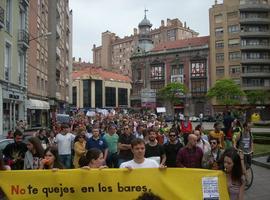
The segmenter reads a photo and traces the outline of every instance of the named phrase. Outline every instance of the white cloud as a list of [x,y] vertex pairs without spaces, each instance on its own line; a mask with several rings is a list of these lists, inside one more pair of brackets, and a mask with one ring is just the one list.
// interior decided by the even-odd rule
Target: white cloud
[[137,27],[139,23],[144,17],[144,8],[148,9],[147,17],[153,25],[153,28],[158,28],[162,19],[166,21],[167,18],[173,19],[174,18],[179,18],[184,23],[185,21],[190,28],[200,33],[201,36],[209,34],[209,25],[208,9],[214,4],[214,0],[137,0],[70,0],[70,7],[73,11],[73,56],[77,58],[80,57],[85,61],[92,61],[92,51],[93,43],[100,47],[101,43],[101,33],[107,30],[115,33],[121,37],[133,34],[133,28]]

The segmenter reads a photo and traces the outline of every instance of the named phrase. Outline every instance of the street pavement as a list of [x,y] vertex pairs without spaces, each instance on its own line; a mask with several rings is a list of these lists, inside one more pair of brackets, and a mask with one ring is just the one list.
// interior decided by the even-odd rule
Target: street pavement
[[269,200],[270,198],[270,169],[265,168],[254,165],[252,165],[253,170],[254,174],[254,178],[253,183],[250,189],[246,191],[245,192],[245,200]]

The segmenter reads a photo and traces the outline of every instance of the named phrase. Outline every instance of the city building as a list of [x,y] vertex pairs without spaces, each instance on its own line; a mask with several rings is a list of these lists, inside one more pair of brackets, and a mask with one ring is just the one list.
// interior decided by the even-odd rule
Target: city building
[[26,120],[26,109],[25,104],[26,98],[26,64],[27,56],[26,52],[29,47],[28,19],[29,7],[29,0],[11,1],[13,0],[5,0],[0,2],[0,67],[0,78],[0,117],[1,121],[0,126],[0,135],[5,134],[10,130],[15,129],[18,120]]
[[[224,78],[232,78],[244,91],[259,90],[265,90],[269,92],[270,86],[270,8],[270,4],[269,0],[224,0],[222,4],[215,1],[215,3],[209,11],[210,29],[210,39],[211,75],[211,86],[213,86],[217,80]],[[216,105],[218,103],[212,102]]]
[[[137,28],[134,28],[133,35],[122,38],[118,37],[115,33],[108,31],[102,33],[102,41],[100,46],[93,45],[93,62],[95,66],[100,66],[106,69],[111,70],[125,74],[131,76],[131,65],[130,58],[137,49],[139,41],[138,35],[139,36]],[[174,41],[183,39],[188,38],[197,37],[198,33],[188,27],[187,26],[185,21],[184,25],[180,20],[176,18],[177,19],[167,19],[167,23],[166,26],[164,20],[161,20],[161,24],[159,28],[151,29],[150,34],[150,38],[148,38],[152,40],[154,46],[161,43],[169,41]],[[145,15],[145,21],[149,21],[148,20]]]
[[130,93],[131,87],[130,78],[121,74],[106,70],[100,67],[94,67],[92,64],[88,63],[88,67],[84,67],[83,69],[80,69],[81,65],[87,66],[87,63],[74,62],[73,65],[73,69],[79,69],[72,72],[72,97],[73,107],[86,109],[93,108],[125,108],[130,107]]
[[206,93],[209,88],[210,81],[209,76],[210,61],[209,52],[209,36],[199,37],[175,41],[166,42],[158,45],[150,51],[144,51],[138,52],[131,57],[132,77],[131,107],[136,108],[144,108],[148,106],[142,106],[142,90],[149,89],[157,94],[158,91],[169,83],[174,82],[179,82],[183,84],[187,87],[189,92],[185,95],[178,94],[183,103],[175,105],[171,105],[170,102],[165,102],[156,95],[157,97],[155,104],[149,108],[161,107],[166,106],[168,113],[172,113],[171,106],[173,106],[175,112],[181,112],[191,116],[195,115],[198,116],[202,112],[206,114],[210,114],[212,110],[211,106],[205,96]]
[[71,101],[69,92],[71,91],[71,85],[72,59],[71,49],[72,41],[71,36],[72,38],[72,22],[72,11],[69,10],[69,0],[48,0],[48,30],[51,34],[48,38],[48,75],[49,79],[48,84],[48,95],[50,108],[53,119],[56,113],[62,113],[66,111]]
[[50,35],[48,24],[49,10],[48,8],[49,0],[44,0],[42,1],[30,1],[29,12],[29,29],[30,39],[28,52],[27,73],[27,99],[26,103],[27,113],[27,120],[29,128],[40,127],[47,127],[49,124],[49,110],[50,108],[48,94],[48,85],[49,81],[48,68],[49,68],[48,61],[49,60],[48,53],[48,39]]

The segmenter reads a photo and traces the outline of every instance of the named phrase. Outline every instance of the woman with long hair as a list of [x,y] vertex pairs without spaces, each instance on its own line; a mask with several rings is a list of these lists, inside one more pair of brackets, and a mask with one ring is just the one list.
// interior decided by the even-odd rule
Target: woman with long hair
[[86,145],[85,134],[86,133],[82,132],[78,135],[77,135],[75,139],[77,141],[74,144],[74,157],[73,162],[74,168],[79,168],[79,163],[78,163],[80,158],[84,155],[85,155],[86,151],[85,146]]
[[27,151],[24,158],[24,169],[39,169],[40,165],[40,162],[43,156],[44,150],[39,139],[36,137],[30,137],[27,142],[27,146],[28,150]]
[[64,165],[60,162],[58,154],[58,151],[56,147],[49,147],[45,149],[44,154],[44,159],[41,160],[40,168],[38,169],[63,169],[64,167]]
[[92,148],[88,150],[85,156],[82,156],[79,161],[80,168],[81,167],[85,169],[96,168],[101,168],[99,169],[106,168],[107,168],[107,166],[102,164],[104,164],[104,159],[102,151],[96,148]]
[[233,148],[229,148],[227,149],[226,149],[223,155],[223,170],[225,171],[227,178],[227,184],[230,197],[230,200],[243,200],[244,198],[244,189],[245,183],[243,173],[243,168],[244,162],[243,153],[239,152]]

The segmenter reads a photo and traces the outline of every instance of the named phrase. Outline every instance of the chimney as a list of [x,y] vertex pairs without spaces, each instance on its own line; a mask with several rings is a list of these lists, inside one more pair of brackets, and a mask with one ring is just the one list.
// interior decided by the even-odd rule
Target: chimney
[[184,28],[186,28],[186,22],[184,22]]
[[215,5],[217,5],[217,0],[215,0]]
[[72,58],[73,62],[75,62],[75,57]]
[[134,35],[137,35],[137,28],[134,28],[133,31]]
[[81,57],[79,57],[79,63],[81,63]]
[[97,48],[96,47],[95,43],[94,45],[93,43],[93,49]]
[[171,26],[171,21],[168,17],[167,20],[167,26]]
[[165,23],[164,25],[164,20],[161,20],[161,27],[164,27]]

